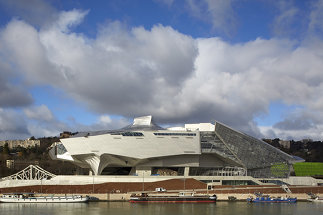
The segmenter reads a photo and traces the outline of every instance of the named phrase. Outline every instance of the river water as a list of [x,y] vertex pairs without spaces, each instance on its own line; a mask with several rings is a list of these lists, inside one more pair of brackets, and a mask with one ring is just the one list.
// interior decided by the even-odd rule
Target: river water
[[323,215],[323,203],[299,202],[295,204],[283,204],[261,203],[249,204],[245,202],[218,202],[214,204],[204,203],[195,204],[189,203],[181,204],[163,203],[157,204],[118,202],[93,202],[89,203],[50,203],[26,204],[22,203],[18,204],[14,203],[0,203],[0,214],[7,215],[104,215],[164,215],[212,215],[248,215],[277,215],[281,214],[286,215]]

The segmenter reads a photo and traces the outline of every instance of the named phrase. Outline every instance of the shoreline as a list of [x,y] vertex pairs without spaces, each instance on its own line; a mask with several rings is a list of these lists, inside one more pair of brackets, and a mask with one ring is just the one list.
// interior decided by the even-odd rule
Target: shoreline
[[[128,202],[130,199],[131,194],[133,194],[133,192],[129,193],[99,193],[101,194],[95,193],[67,193],[61,194],[63,193],[35,193],[35,196],[48,196],[50,195],[57,196],[68,195],[66,196],[73,195],[79,195],[86,196],[86,195],[93,199],[89,200],[92,202]],[[247,198],[251,196],[255,198],[255,194],[245,193],[246,194],[228,193],[226,194],[214,193],[212,191],[212,195],[215,194],[217,195],[217,201],[222,202],[241,202],[246,201]],[[265,193],[263,194],[269,195],[273,197],[290,197],[297,198],[297,201],[303,202],[307,202],[309,195],[305,193]],[[228,197],[234,197],[237,199],[235,200],[231,201]],[[170,192],[166,194],[175,195],[176,193],[174,192]],[[202,195],[208,193],[204,193],[200,192],[196,195]],[[157,196],[156,192],[147,192],[149,195],[149,193],[153,193]],[[158,195],[165,195],[165,193],[161,193]],[[187,190],[183,191],[181,192],[188,192]],[[0,194],[1,196],[3,193]],[[208,194],[211,195],[211,193]]]
[[[169,195],[175,195],[181,192],[193,192],[197,195],[206,194],[211,195],[216,194],[219,201],[229,201],[228,197],[231,196],[235,197],[239,201],[246,201],[247,198],[251,196],[255,197],[254,193],[261,193],[269,195],[273,197],[288,197],[286,196],[295,197],[300,201],[306,201],[309,197],[308,193],[313,193],[320,196],[323,195],[323,186],[302,186],[290,185],[287,187],[276,185],[214,185],[207,191],[207,184],[194,179],[186,179],[184,185],[184,181],[179,179],[172,179],[163,181],[142,183],[136,182],[109,182],[97,184],[78,184],[62,185],[59,183],[47,185],[46,181],[29,181],[33,184],[38,183],[37,185],[26,185],[26,183],[20,183],[19,180],[12,180],[10,186],[6,186],[0,187],[0,193],[34,193],[38,195],[71,195],[75,194],[80,195],[87,195],[101,201],[127,201],[130,199],[130,195],[136,193],[138,194],[145,193],[157,195],[162,195],[166,193]],[[166,190],[166,192],[157,192],[155,188],[162,188]]]

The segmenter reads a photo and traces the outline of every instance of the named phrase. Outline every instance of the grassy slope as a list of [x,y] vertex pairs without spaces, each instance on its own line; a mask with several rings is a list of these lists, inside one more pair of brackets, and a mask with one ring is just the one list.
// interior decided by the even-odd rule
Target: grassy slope
[[315,162],[306,162],[302,163],[297,163],[293,165],[294,167],[296,177],[297,176],[308,176],[323,175],[323,163]]

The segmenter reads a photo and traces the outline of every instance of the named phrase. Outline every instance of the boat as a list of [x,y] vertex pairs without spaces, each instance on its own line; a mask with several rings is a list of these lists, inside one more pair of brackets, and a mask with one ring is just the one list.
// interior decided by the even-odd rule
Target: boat
[[311,198],[307,199],[308,201],[315,202],[319,202],[323,203],[323,197],[318,197],[318,196],[315,198]]
[[247,201],[250,203],[295,203],[297,202],[297,198],[285,197],[272,197],[268,195],[257,195],[256,198],[251,197],[247,198]]
[[228,196],[228,201],[237,201],[237,197],[233,196]]
[[7,194],[3,194],[0,198],[0,202],[5,203],[78,203],[85,202],[89,201],[89,197],[87,196],[84,197],[80,195],[76,195],[54,196],[55,195],[47,196],[37,196],[36,197],[34,193],[11,193]]
[[313,202],[322,202],[323,204],[323,197],[320,197],[315,194],[309,193],[311,194],[307,194],[311,197],[308,199],[307,198],[308,201]]
[[207,195],[196,195],[192,192],[189,196],[187,193],[180,193],[177,195],[148,195],[147,193],[143,193],[140,195],[132,195],[129,202],[134,203],[215,203],[217,199],[217,197],[215,194],[211,196]]

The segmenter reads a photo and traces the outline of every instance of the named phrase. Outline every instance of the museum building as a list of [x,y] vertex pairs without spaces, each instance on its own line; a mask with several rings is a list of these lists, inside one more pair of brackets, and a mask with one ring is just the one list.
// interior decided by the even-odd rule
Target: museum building
[[187,124],[183,127],[163,128],[154,123],[151,116],[142,116],[134,119],[132,124],[122,129],[92,132],[79,132],[69,138],[60,139],[60,142],[54,144],[50,152],[51,159],[57,159],[71,162],[82,168],[90,169],[94,175],[100,175],[107,172],[118,169],[125,170],[127,175],[139,175],[143,173],[150,175],[170,175],[194,177],[201,176],[250,176],[254,178],[288,178],[293,170],[292,165],[296,162],[300,162],[304,160],[289,155],[263,141],[233,129],[219,122],[209,123]]

